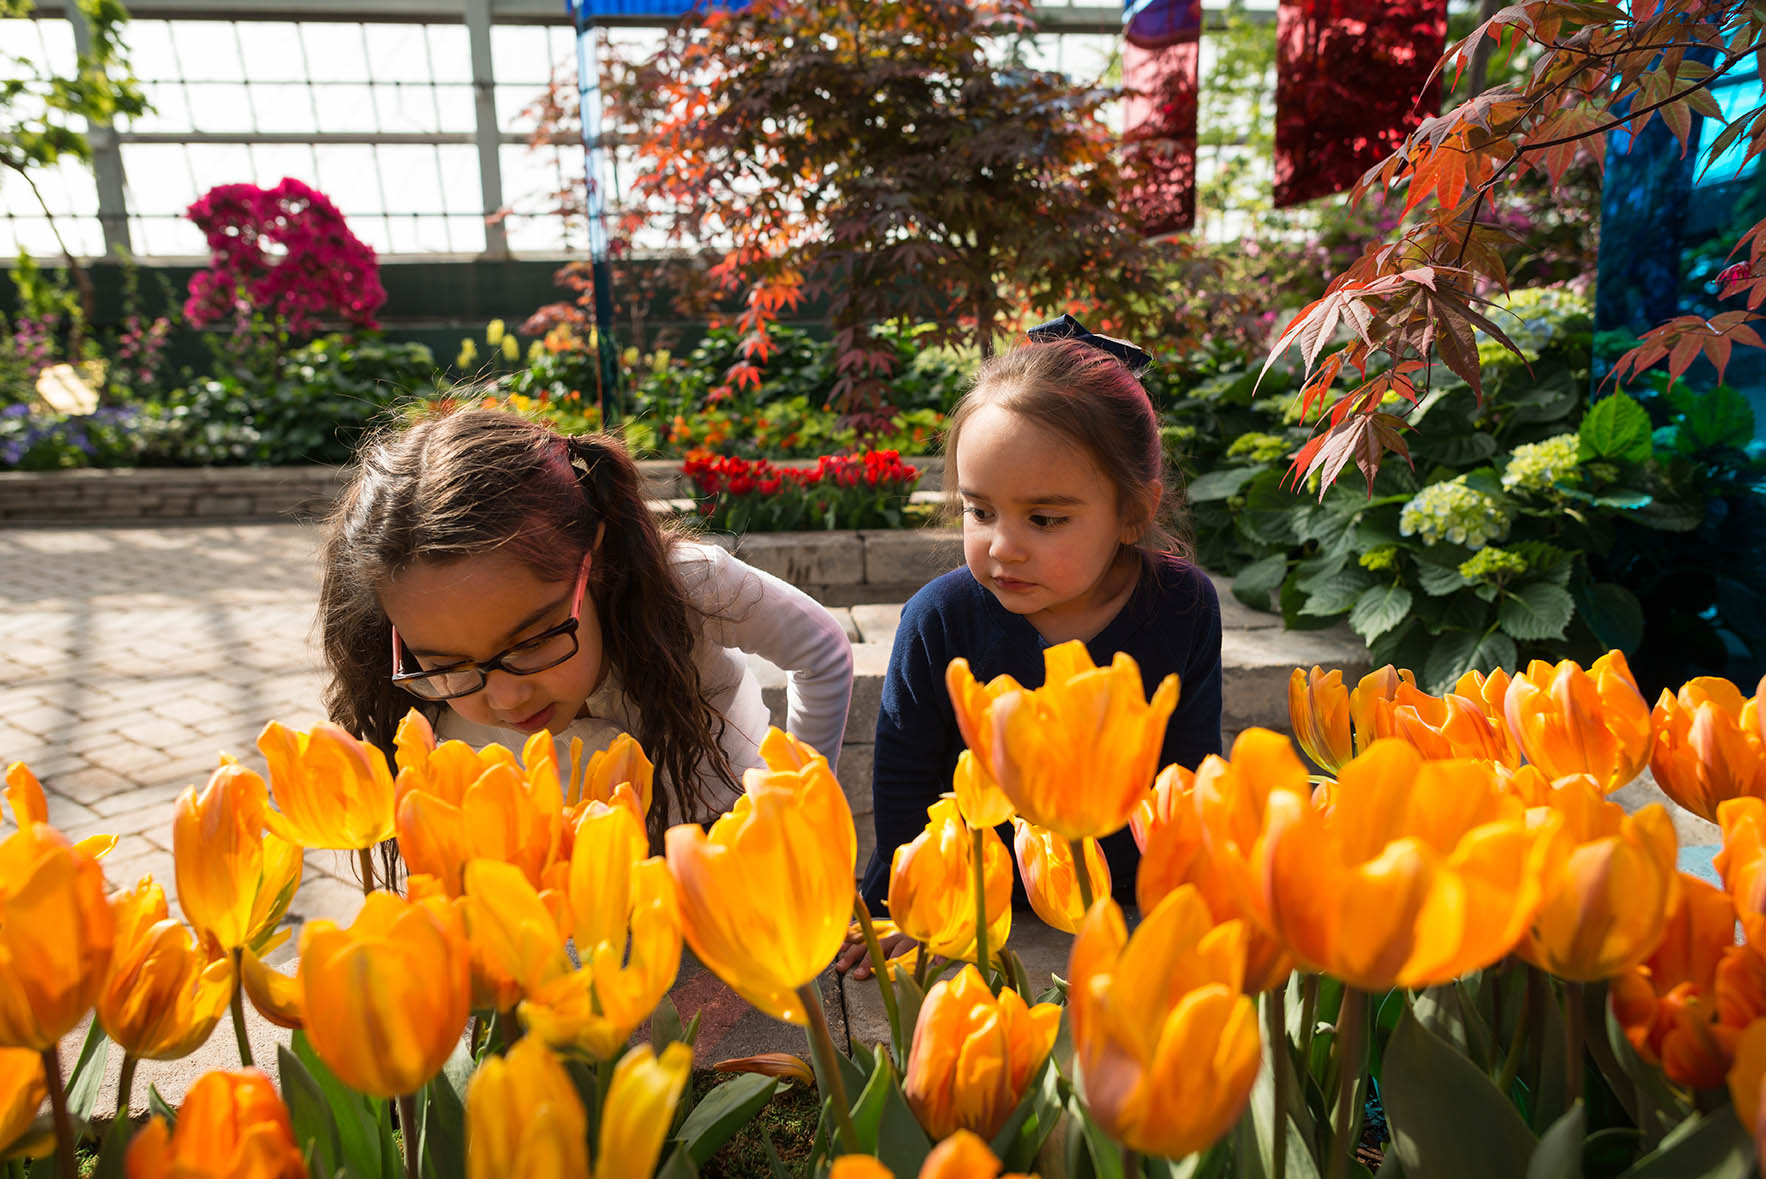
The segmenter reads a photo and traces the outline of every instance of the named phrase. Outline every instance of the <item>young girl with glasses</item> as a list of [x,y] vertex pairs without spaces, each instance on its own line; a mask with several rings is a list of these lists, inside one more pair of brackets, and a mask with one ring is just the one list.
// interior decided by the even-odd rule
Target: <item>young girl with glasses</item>
[[[1172,672],[1180,677],[1180,700],[1167,725],[1160,763],[1192,767],[1221,748],[1222,629],[1216,590],[1171,530],[1179,505],[1166,476],[1156,413],[1137,375],[1150,359],[1132,344],[1091,334],[1069,315],[1031,331],[1029,340],[986,361],[945,425],[945,488],[952,514],[961,513],[965,565],[925,585],[903,608],[882,691],[874,749],[873,795],[876,848],[860,887],[873,912],[884,912],[894,851],[922,832],[930,805],[949,789],[964,743],[945,684],[946,667],[960,655],[983,684],[1007,673],[1029,689],[1043,685],[1045,648],[1080,639],[1098,667],[1124,651],[1136,660],[1148,695]],[[1126,828],[1100,841],[1118,899],[1132,908],[1138,851]],[[854,940],[837,960],[840,968],[868,978],[864,945]],[[910,944],[897,934],[884,947],[893,956]]]
[[473,409],[425,419],[365,446],[330,522],[324,544],[320,613],[323,647],[332,676],[324,697],[331,719],[391,754],[397,723],[414,706],[431,716],[439,738],[517,748],[541,728],[597,751],[623,730],[637,739],[657,768],[652,836],[674,822],[710,820],[734,801],[744,769],[762,764],[757,751],[770,719],[743,652],[758,654],[787,672],[788,730],[837,762],[852,684],[850,645],[839,623],[808,595],[712,546],[661,527],[646,502],[640,473],[617,439],[603,433],[567,437],[508,412]]

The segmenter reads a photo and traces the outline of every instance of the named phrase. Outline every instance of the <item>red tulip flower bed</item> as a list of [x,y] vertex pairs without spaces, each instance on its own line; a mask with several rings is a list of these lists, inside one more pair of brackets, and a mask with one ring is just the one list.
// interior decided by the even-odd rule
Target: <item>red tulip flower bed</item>
[[685,461],[682,472],[693,480],[699,494],[698,510],[713,529],[730,532],[816,530],[898,527],[903,524],[904,510],[919,479],[919,470],[902,462],[898,451],[886,450],[820,457],[814,467],[775,467],[769,460],[693,454]]

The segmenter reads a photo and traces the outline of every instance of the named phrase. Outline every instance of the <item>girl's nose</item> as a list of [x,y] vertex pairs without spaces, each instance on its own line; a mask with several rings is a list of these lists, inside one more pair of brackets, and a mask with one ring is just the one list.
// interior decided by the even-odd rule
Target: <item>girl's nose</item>
[[1022,556],[1022,549],[1017,539],[1015,531],[1002,523],[995,527],[990,540],[988,552],[993,559],[1004,563],[1019,560]]
[[485,701],[493,709],[509,715],[528,693],[520,678],[498,668],[488,673],[484,690]]

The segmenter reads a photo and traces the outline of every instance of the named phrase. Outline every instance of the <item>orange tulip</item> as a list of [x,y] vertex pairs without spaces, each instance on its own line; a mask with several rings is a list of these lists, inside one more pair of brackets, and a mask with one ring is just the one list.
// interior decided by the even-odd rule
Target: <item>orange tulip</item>
[[234,983],[233,963],[225,956],[212,959],[200,951],[189,929],[170,918],[163,889],[147,875],[132,890],[118,893],[112,900],[116,931],[110,974],[96,1004],[104,1032],[136,1058],[164,1060],[182,1058],[204,1043],[230,1002]]
[[1766,943],[1766,799],[1741,797],[1722,802],[1717,809],[1717,820],[1722,832],[1722,845],[1713,862],[1733,902],[1735,914],[1750,940]]
[[33,821],[0,842],[0,1047],[21,1047],[42,1051],[52,1047],[91,1010],[104,984],[113,951],[115,920],[106,898],[102,871],[94,857],[72,846],[56,829]]
[[[38,1110],[49,1097],[42,1053],[26,1048],[0,1048],[0,1160],[19,1154],[35,1153],[32,1147],[40,1145],[25,1142]],[[44,1151],[54,1149],[51,1140]]]
[[1518,764],[1518,755],[1501,719],[1492,719],[1475,700],[1453,693],[1436,698],[1406,683],[1400,684],[1390,700],[1375,703],[1381,717],[1377,726],[1412,744],[1424,757],[1432,759],[1463,758]]
[[[892,861],[888,900],[889,913],[899,930],[937,955],[972,961],[976,959],[976,904],[974,880],[974,839],[959,812],[958,800],[948,794],[932,805],[927,826],[920,835],[895,850]],[[1009,938],[1012,914],[1012,856],[994,829],[981,830],[989,945],[995,953]]]
[[1358,754],[1370,747],[1374,741],[1392,736],[1387,705],[1393,700],[1400,688],[1407,685],[1414,688],[1414,675],[1409,669],[1398,669],[1388,664],[1365,675],[1349,695],[1349,713],[1355,736],[1355,749]]
[[263,778],[226,758],[200,791],[192,785],[178,798],[174,815],[173,850],[178,897],[186,918],[201,933],[229,951],[243,947],[259,949],[274,932],[292,900],[302,875],[302,848],[273,833],[266,833],[267,787]]
[[1735,916],[1728,896],[1697,877],[1681,874],[1662,940],[1652,955],[1642,964],[1613,978],[1610,991],[1613,1016],[1641,1059],[1660,1066],[1672,1082],[1695,1088],[1709,1088],[1721,1083],[1733,1045],[1733,1029],[1721,1028],[1716,997],[1718,968],[1729,951],[1735,949]]
[[1698,677],[1684,684],[1677,696],[1663,690],[1651,715],[1654,736],[1649,765],[1658,784],[1677,804],[1714,823],[1720,803],[1740,797],[1766,798],[1766,743],[1760,728],[1760,697],[1746,700],[1731,682],[1717,677]]
[[207,1072],[192,1085],[180,1109],[175,1130],[168,1129],[164,1118],[154,1117],[131,1141],[124,1164],[129,1179],[305,1179],[308,1170],[301,1149],[295,1142],[289,1114],[268,1077],[252,1068],[230,1072]]
[[1604,798],[1593,778],[1576,774],[1553,784],[1551,809],[1532,812],[1541,822],[1550,814],[1559,819],[1572,846],[1562,872],[1550,889],[1520,952],[1529,961],[1552,974],[1572,981],[1591,982],[1608,979],[1641,963],[1653,953],[1664,936],[1678,886],[1677,841],[1670,817],[1660,805],[1649,805],[1630,815]]
[[[918,1179],[1033,1179],[1020,1173],[1000,1174],[1002,1164],[984,1140],[968,1130],[960,1130],[932,1147],[918,1173]],[[866,1155],[845,1155],[834,1160],[827,1179],[895,1179],[894,1173],[877,1158]]]
[[528,1035],[502,1056],[489,1055],[472,1077],[466,1093],[467,1179],[578,1179],[589,1174],[586,1112],[567,1071],[540,1040]]
[[[1186,883],[1194,886],[1203,898],[1216,922],[1249,917],[1240,902],[1240,893],[1228,879],[1208,841],[1194,795],[1194,776],[1180,766],[1170,766],[1160,773],[1153,795],[1143,803],[1132,825],[1142,856],[1136,880],[1136,901],[1141,912],[1151,912],[1164,897]],[[1258,993],[1284,982],[1292,972],[1292,962],[1280,941],[1247,919],[1248,944],[1245,985],[1248,993]]]
[[[23,762],[12,762],[5,771],[6,799],[12,810],[15,823],[21,828],[29,824],[48,824],[50,820],[46,796],[40,783]],[[99,859],[113,850],[118,840],[115,835],[101,834],[88,837],[73,844],[77,850]]]
[[[1067,933],[1077,932],[1085,912],[1070,842],[1045,829],[1033,826],[1021,818],[1015,818],[1015,852],[1020,874],[1033,910],[1045,924]],[[1112,881],[1110,869],[1096,839],[1084,840],[1084,855],[1094,901],[1111,895]]]
[[696,824],[681,824],[666,832],[666,862],[677,887],[686,939],[699,959],[747,1001],[776,1018],[801,1025],[809,1018],[797,991],[820,975],[843,943],[853,906],[856,836],[846,796],[824,758],[817,756],[801,769],[775,768],[749,770],[743,792],[730,812],[718,819],[708,834]]
[[670,1041],[658,1056],[647,1043],[629,1049],[616,1065],[602,1111],[593,1179],[622,1179],[653,1174],[692,1067],[692,1048],[679,1041]]
[[1501,959],[1525,936],[1562,861],[1561,821],[1551,818],[1530,826],[1520,800],[1498,788],[1489,765],[1468,761],[1424,761],[1407,742],[1377,741],[1341,771],[1328,815],[1282,791],[1269,795],[1265,820],[1266,898],[1272,926],[1301,963],[1366,991],[1437,985]]
[[909,1106],[933,1140],[944,1139],[962,1127],[991,1140],[1017,1106],[1052,1048],[1060,1020],[1060,1007],[1045,1002],[1029,1008],[1017,993],[1007,987],[996,999],[973,965],[965,965],[952,979],[939,981],[927,994],[918,1016],[903,1083]]
[[1490,723],[1499,740],[1502,753],[1495,760],[1506,766],[1513,767],[1520,765],[1520,751],[1507,725],[1505,714],[1506,699],[1512,680],[1506,671],[1499,667],[1486,674],[1474,669],[1463,674],[1454,686],[1453,694],[1471,701],[1478,706]]
[[867,1155],[845,1155],[835,1159],[826,1179],[894,1179],[894,1173],[876,1157]]
[[1735,1114],[1752,1139],[1759,1157],[1766,1158],[1766,1086],[1761,1083],[1766,1080],[1766,1018],[1752,1023],[1740,1037],[1734,1056],[1734,1063],[1726,1079]]
[[311,921],[301,933],[299,970],[306,1033],[317,1055],[350,1087],[371,1096],[392,1097],[412,1093],[437,1074],[457,1044],[469,1013],[470,988],[469,951],[455,911],[442,903],[413,904],[391,893],[370,893],[354,923],[345,930],[326,920]]
[[1089,1114],[1110,1136],[1141,1153],[1180,1158],[1206,1148],[1230,1128],[1245,1108],[1262,1060],[1254,1002],[1242,992],[1246,932],[1238,920],[1216,925],[1199,893],[1187,885],[1168,895],[1128,938],[1120,909],[1109,899],[1092,908],[1074,944],[1069,965],[1069,1014],[1078,1080]]
[[515,1005],[519,1000],[569,973],[573,968],[565,949],[567,934],[561,929],[552,911],[517,866],[494,860],[481,859],[468,862],[464,875],[465,894],[457,901],[470,949],[475,980],[475,1005],[491,1005],[502,1011]]
[[294,731],[272,720],[261,732],[256,743],[268,762],[270,788],[279,809],[266,812],[266,823],[274,833],[302,847],[353,850],[371,848],[394,834],[393,779],[384,755],[376,748],[356,739],[340,726],[322,721],[309,733]]
[[1096,668],[1082,642],[1072,641],[1045,649],[1045,686],[1033,691],[1008,689],[996,695],[994,683],[981,689],[962,658],[951,661],[946,681],[963,735],[980,763],[1024,819],[1069,839],[1105,836],[1124,827],[1155,776],[1168,720],[1180,696],[1177,676],[1166,676],[1148,701],[1137,664],[1120,651],[1108,668]]
[[1609,794],[1631,782],[1649,762],[1651,741],[1650,711],[1638,690],[1622,652],[1614,650],[1599,658],[1586,672],[1575,662],[1567,659],[1554,666],[1535,659],[1524,673],[1513,678],[1504,703],[1506,724],[1525,756],[1554,780],[1575,773],[1590,773]]
[[[1272,796],[1286,794],[1297,808],[1312,806],[1308,774],[1287,737],[1266,729],[1254,728],[1241,732],[1230,751],[1230,761],[1210,754],[1197,769],[1191,794],[1212,869],[1232,897],[1237,912],[1266,934],[1273,931],[1263,884],[1266,818]],[[1152,872],[1155,884],[1164,870],[1157,864],[1149,868],[1144,858],[1141,872]],[[1142,912],[1149,912],[1152,906],[1142,903]]]
[[972,750],[964,749],[960,755],[953,777],[953,787],[963,820],[970,828],[977,829],[996,827],[1012,818],[1014,811],[1011,801],[982,767]]
[[1342,670],[1334,669],[1327,673],[1315,665],[1309,674],[1297,666],[1291,673],[1288,688],[1288,702],[1290,721],[1296,737],[1307,756],[1327,774],[1334,774],[1352,758],[1354,752],[1348,690],[1343,686]]
[[395,826],[403,858],[411,874],[435,875],[450,898],[461,895],[466,862],[482,858],[516,864],[536,888],[556,887],[566,852],[562,789],[551,734],[541,731],[527,741],[521,762],[502,745],[493,744],[477,751],[457,740],[436,745],[429,723],[413,710],[401,724],[396,741]]

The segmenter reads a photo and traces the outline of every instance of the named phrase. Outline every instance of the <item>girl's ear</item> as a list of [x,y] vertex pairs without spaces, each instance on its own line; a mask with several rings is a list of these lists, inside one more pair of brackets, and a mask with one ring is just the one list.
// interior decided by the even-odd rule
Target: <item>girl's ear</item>
[[1124,513],[1120,538],[1122,544],[1137,544],[1157,517],[1158,508],[1163,498],[1163,483],[1155,481],[1145,487],[1138,501],[1130,505],[1129,510]]

